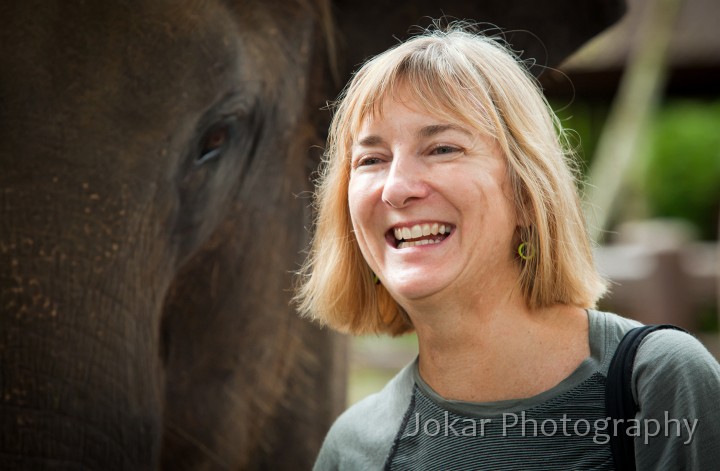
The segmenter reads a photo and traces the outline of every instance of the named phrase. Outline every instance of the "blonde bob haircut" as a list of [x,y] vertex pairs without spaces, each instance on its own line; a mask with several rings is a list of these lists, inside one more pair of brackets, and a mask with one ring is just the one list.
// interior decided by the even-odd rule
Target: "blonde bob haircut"
[[402,91],[408,94],[429,113],[454,123],[461,123],[495,138],[505,158],[519,222],[516,240],[508,240],[508,251],[517,252],[519,240],[531,244],[534,255],[526,261],[516,255],[520,275],[517,281],[528,307],[532,309],[562,304],[585,308],[593,307],[606,288],[606,283],[596,271],[577,192],[572,154],[563,136],[558,120],[548,105],[537,83],[521,61],[496,39],[469,31],[467,26],[455,24],[443,31],[431,30],[410,39],[369,60],[357,72],[334,104],[334,113],[314,200],[317,213],[312,244],[305,263],[299,272],[295,299],[301,314],[339,331],[356,334],[385,333],[396,335],[412,330],[412,325],[406,313],[381,284],[376,284],[354,236],[348,205],[351,147],[365,118],[379,113],[381,102]]

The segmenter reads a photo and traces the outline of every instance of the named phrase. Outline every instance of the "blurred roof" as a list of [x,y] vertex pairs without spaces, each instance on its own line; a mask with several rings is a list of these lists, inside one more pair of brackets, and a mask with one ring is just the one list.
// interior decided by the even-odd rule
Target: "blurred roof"
[[[676,21],[669,49],[670,78],[668,86],[671,93],[714,95],[720,94],[720,0],[683,0]],[[642,28],[640,26],[645,12],[650,3],[659,0],[626,0],[628,8],[626,15],[616,24],[590,41],[562,64],[559,69],[569,76],[575,89],[573,93],[591,95],[595,93],[606,94],[617,86],[622,70]],[[541,80],[550,94],[568,93],[567,79],[557,72],[551,72]]]

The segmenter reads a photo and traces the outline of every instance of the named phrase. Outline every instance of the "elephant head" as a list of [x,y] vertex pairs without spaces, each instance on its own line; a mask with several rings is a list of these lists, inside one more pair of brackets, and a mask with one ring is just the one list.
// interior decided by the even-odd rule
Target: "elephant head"
[[[306,194],[328,115],[319,108],[335,94],[353,66],[428,15],[450,14],[516,27],[493,2],[400,2],[381,11],[382,2],[363,2],[212,0],[109,1],[13,0],[0,5],[0,283],[0,469],[302,469],[310,465],[329,424],[344,404],[344,351],[340,340],[297,318],[289,306],[292,271],[300,262],[310,216]],[[508,16],[544,24],[541,36],[554,61],[614,19],[615,2],[595,0],[581,9],[606,12],[566,29],[549,21],[553,10],[535,17],[506,6]],[[494,18],[482,15],[486,8],[496,9]]]

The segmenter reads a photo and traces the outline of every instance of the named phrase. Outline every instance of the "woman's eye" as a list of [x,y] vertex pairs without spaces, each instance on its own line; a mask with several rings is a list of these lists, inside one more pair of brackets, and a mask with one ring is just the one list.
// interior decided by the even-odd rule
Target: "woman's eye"
[[382,162],[382,159],[381,159],[377,157],[368,156],[370,157],[366,157],[359,160],[357,165],[358,167],[365,166],[369,166],[377,164]]
[[458,150],[457,148],[451,146],[447,146],[443,145],[444,146],[439,146],[434,148],[432,152],[434,154],[449,154],[455,152],[459,151]]

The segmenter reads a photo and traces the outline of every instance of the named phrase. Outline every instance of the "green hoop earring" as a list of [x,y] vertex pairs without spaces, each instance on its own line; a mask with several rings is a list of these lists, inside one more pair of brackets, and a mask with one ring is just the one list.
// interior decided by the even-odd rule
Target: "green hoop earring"
[[380,280],[378,276],[373,272],[372,273],[372,279],[375,285],[379,285],[380,284]]
[[527,242],[522,242],[519,246],[517,252],[521,259],[525,260],[525,261],[529,260],[533,258],[535,254],[533,246]]

